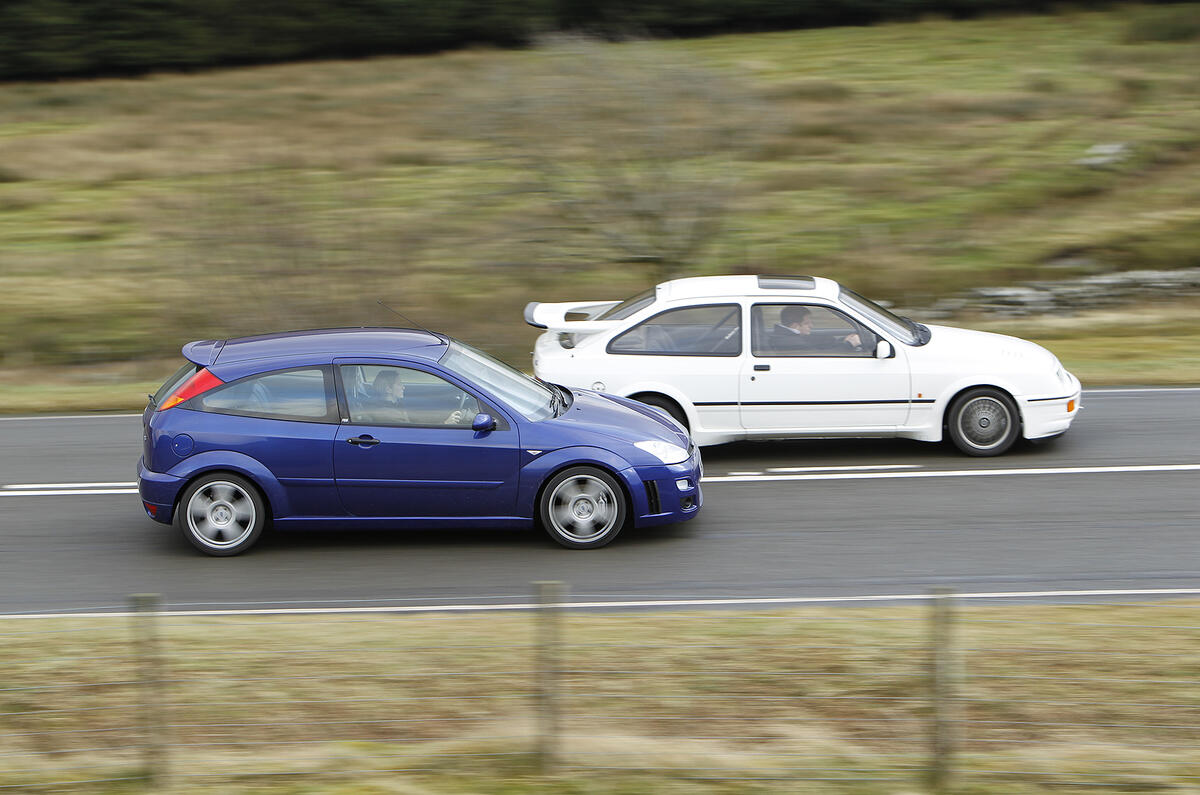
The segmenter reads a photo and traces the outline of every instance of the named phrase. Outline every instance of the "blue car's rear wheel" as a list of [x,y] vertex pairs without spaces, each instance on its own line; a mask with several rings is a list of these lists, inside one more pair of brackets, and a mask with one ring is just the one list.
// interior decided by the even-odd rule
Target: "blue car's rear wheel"
[[231,556],[246,550],[258,540],[267,518],[266,506],[256,487],[244,478],[230,473],[221,472],[203,475],[188,486],[181,498],[176,517],[176,524],[190,543],[204,553],[215,556]]
[[625,524],[628,516],[627,502],[621,487],[611,475],[597,468],[582,466],[568,469],[557,474],[545,485],[539,504],[539,515],[543,528],[557,543],[570,548],[598,548],[610,543],[619,533]]

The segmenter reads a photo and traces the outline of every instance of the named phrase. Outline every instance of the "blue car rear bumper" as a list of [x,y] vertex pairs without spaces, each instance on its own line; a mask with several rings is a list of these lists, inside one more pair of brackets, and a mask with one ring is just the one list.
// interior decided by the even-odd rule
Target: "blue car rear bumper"
[[162,473],[152,472],[145,467],[143,458],[138,461],[138,489],[146,512],[152,519],[167,524],[172,522],[175,502],[184,482],[182,478]]

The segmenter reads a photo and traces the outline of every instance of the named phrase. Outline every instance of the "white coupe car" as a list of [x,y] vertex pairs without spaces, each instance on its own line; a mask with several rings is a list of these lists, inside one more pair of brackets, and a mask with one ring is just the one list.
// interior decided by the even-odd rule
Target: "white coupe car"
[[817,437],[902,437],[934,442],[948,436],[962,452],[985,457],[1006,452],[1018,438],[1041,439],[1065,433],[1080,409],[1081,384],[1047,349],[1015,337],[940,326],[927,326],[899,316],[826,278],[735,275],[674,279],[625,301],[599,300],[558,303],[530,303],[524,311],[527,323],[546,330],[537,340],[533,362],[536,375],[546,381],[629,397],[663,409],[689,430],[697,444],[710,445],[745,439]]

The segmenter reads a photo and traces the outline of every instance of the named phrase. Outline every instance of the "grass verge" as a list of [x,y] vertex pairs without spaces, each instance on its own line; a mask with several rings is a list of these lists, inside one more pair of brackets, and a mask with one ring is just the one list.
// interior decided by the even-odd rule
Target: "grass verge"
[[[735,792],[894,793],[923,791],[931,753],[930,624],[926,608],[910,606],[636,614],[575,613],[565,617],[558,657],[558,765],[551,776],[538,769],[539,670],[545,670],[532,614],[165,618],[158,622],[161,692],[155,711],[162,728],[147,736],[139,707],[148,692],[127,621],[110,618],[4,621],[0,661],[9,672],[0,699],[0,785],[95,793],[139,792],[148,737],[164,740],[175,791],[277,793],[534,793]],[[1195,601],[1106,605],[973,605],[959,608],[952,643],[962,667],[955,698],[944,715],[957,737],[955,793],[1191,791],[1200,773],[1200,722],[1197,718],[1200,642]]]

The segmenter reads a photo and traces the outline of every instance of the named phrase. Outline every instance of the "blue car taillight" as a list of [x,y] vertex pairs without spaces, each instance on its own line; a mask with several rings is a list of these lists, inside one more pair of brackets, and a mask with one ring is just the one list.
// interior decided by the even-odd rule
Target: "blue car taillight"
[[164,400],[157,410],[161,412],[171,408],[191,398],[208,391],[224,383],[223,381],[206,368],[202,368],[185,381]]

